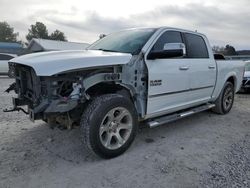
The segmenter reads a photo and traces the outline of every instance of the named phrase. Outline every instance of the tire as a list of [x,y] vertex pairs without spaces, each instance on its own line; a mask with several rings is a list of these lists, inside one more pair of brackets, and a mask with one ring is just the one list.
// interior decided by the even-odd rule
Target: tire
[[219,114],[227,114],[231,109],[233,105],[234,99],[234,85],[230,82],[226,82],[218,98],[216,99],[215,104],[216,106],[211,110]]
[[86,149],[90,152],[94,153],[99,156],[103,158],[112,158],[120,155],[126,151],[132,143],[136,135],[138,125],[137,114],[133,104],[131,100],[121,95],[115,94],[106,94],[94,98],[87,106],[82,115],[80,124],[81,128],[81,132],[83,143]]

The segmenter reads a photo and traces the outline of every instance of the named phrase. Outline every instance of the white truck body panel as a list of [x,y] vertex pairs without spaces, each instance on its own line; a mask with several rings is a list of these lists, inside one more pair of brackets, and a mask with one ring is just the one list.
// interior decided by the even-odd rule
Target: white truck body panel
[[[207,62],[202,59],[191,60],[189,59],[174,59],[164,60],[159,60],[152,62],[148,62],[147,64],[149,72],[149,80],[156,80],[161,79],[162,83],[161,87],[150,87],[148,94],[147,116],[151,117],[161,112],[168,113],[184,108],[188,108],[193,106],[211,101],[213,92],[215,87],[216,77],[216,69],[210,69],[207,67],[215,61],[208,60]],[[180,67],[189,67],[189,70],[180,70]]]
[[242,80],[244,72],[244,64],[246,64],[242,61],[236,60],[217,60],[217,80],[212,97],[214,101],[217,97],[218,97],[227,79],[232,76],[235,78],[235,82],[234,84],[235,88],[235,92],[239,91],[242,83]]
[[62,51],[42,52],[36,53],[20,56],[11,60],[13,62],[29,66],[33,68],[38,76],[51,76],[60,73],[89,68],[93,68],[98,67],[120,65],[128,63],[132,56],[131,54],[122,53],[106,52],[98,50],[76,50],[72,51]]
[[[210,87],[202,89],[188,88],[186,92],[176,92],[176,94],[164,95],[157,97],[150,97],[150,95],[156,95],[162,91],[171,92],[177,91],[177,89],[181,90],[185,88],[185,84],[189,83],[190,86],[195,85],[192,83],[200,84],[198,83],[205,84],[200,77],[206,77],[207,75],[203,76],[201,71],[200,74],[202,75],[195,77],[197,78],[195,82],[187,82],[193,79],[188,78],[187,72],[179,72],[175,76],[174,72],[179,71],[178,67],[180,65],[182,64],[180,60],[173,61],[164,64],[169,67],[167,69],[163,65],[161,70],[155,68],[156,64],[148,64],[148,67],[151,73],[149,80],[162,78],[162,80],[166,79],[168,82],[162,83],[162,87],[160,92],[156,86],[149,90],[149,94],[147,108],[147,113],[146,118],[150,118],[165,114],[174,112],[183,109],[188,108],[209,102],[214,102],[218,97],[227,79],[232,76],[236,79],[235,86],[235,92],[240,90],[243,75],[244,67],[244,62],[235,60],[223,60],[217,61],[217,68],[213,69],[220,73],[215,73],[214,77],[214,81],[216,81],[212,87]],[[175,61],[178,62],[178,66],[172,65]],[[164,84],[166,88],[169,88],[164,90]],[[207,82],[207,86],[211,83]],[[196,73],[191,72],[191,75]],[[169,73],[171,75],[168,78]],[[154,70],[156,74],[153,73]],[[211,81],[212,84],[212,78]]]
[[[209,42],[205,35],[199,33],[187,31],[180,29],[166,28],[162,28],[157,31],[143,48],[145,55],[145,61],[149,72],[148,75],[150,80],[162,80],[162,85],[159,87],[151,87],[149,82],[148,89],[147,114],[145,118],[150,118],[188,108],[209,102],[213,102],[219,95],[226,81],[230,76],[234,76],[236,79],[235,92],[240,89],[242,77],[242,73],[244,68],[243,61],[227,61],[225,60],[216,62],[214,58],[213,53],[210,47]],[[175,31],[189,33],[201,36],[204,40],[207,47],[209,58],[175,58],[163,59],[149,60],[146,58],[151,49],[161,35],[167,31]]]

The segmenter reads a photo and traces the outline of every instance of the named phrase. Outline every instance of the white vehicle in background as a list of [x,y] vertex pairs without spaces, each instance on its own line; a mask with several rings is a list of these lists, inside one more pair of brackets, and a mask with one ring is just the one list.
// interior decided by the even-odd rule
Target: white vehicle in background
[[[205,35],[196,32],[166,27],[159,28],[142,28],[125,30],[108,35],[89,46],[86,50],[72,51],[47,52],[25,55],[14,59],[9,62],[9,76],[15,78],[15,82],[5,91],[13,90],[19,95],[13,101],[13,108],[4,110],[8,112],[22,110],[29,115],[32,121],[41,119],[53,125],[57,123],[69,128],[76,124],[81,126],[82,140],[87,149],[104,158],[110,158],[120,155],[129,148],[136,135],[138,123],[143,122],[150,127],[155,127],[190,115],[199,112],[210,109],[220,114],[226,114],[231,110],[234,99],[234,95],[241,87],[244,70],[244,61],[219,60],[215,57]],[[27,113],[21,106],[28,106]]]
[[15,54],[0,53],[0,74],[3,75],[7,75],[8,73],[9,68],[8,63],[8,61],[18,56]]
[[241,91],[250,91],[250,60],[248,61],[246,61],[245,68],[245,70],[242,84]]

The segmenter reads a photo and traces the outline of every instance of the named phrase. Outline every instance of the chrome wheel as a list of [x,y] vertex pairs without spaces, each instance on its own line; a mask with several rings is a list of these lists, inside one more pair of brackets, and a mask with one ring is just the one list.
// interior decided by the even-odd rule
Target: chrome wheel
[[132,125],[133,121],[132,120],[132,116],[128,110],[126,108],[122,107],[116,107],[111,110],[105,115],[103,119],[99,130],[99,134],[101,142],[104,147],[108,149],[113,150],[117,149],[124,145],[129,138],[132,130]]
[[223,102],[223,106],[226,111],[231,108],[231,107],[233,103],[233,99],[234,95],[233,90],[231,87],[227,87],[224,93]]

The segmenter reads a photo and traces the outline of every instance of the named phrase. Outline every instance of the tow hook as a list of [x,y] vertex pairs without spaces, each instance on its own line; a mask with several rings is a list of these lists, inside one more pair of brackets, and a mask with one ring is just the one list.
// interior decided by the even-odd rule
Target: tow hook
[[20,107],[13,107],[15,108],[5,109],[4,108],[3,112],[8,112],[19,111],[17,112],[21,111],[25,113],[26,114],[30,114],[22,108]]

